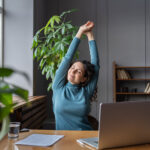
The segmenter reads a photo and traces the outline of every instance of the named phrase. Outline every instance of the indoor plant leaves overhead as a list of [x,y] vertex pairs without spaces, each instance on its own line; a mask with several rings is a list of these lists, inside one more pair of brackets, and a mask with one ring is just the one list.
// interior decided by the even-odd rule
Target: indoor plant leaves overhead
[[[33,38],[32,49],[34,49],[33,58],[36,58],[39,63],[39,66],[41,70],[43,75],[45,75],[47,80],[50,79],[49,82],[48,90],[50,90],[52,86],[52,82],[53,82],[55,75],[55,73],[58,67],[66,53],[71,42],[74,37],[75,36],[78,29],[79,28],[71,24],[71,21],[69,21],[66,19],[67,15],[77,10],[74,9],[72,10],[71,10],[63,12],[62,13],[60,16],[55,15],[50,18],[45,26],[38,30]],[[75,57],[78,57],[78,53],[76,53]]]

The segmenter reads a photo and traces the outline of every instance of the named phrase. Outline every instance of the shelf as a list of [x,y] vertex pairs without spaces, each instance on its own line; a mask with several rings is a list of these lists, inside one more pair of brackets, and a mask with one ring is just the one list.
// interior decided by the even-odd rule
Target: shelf
[[150,93],[138,92],[135,93],[131,92],[125,92],[127,93],[123,92],[116,92],[117,95],[150,95]]
[[[134,97],[135,95],[137,99],[138,95],[139,96],[141,100],[141,98],[140,96],[150,96],[150,93],[144,93],[147,87],[148,92],[150,87],[148,87],[148,86],[150,82],[150,66],[123,66],[117,65],[115,61],[113,63],[113,98],[114,102],[116,102],[120,100],[121,97],[122,101],[130,100],[134,99]],[[123,90],[123,88],[127,88],[129,90]],[[137,91],[142,91],[140,92],[135,92]],[[132,97],[129,96],[129,95],[134,96]],[[144,99],[146,98],[144,97],[142,98]],[[127,94],[128,96],[126,96]],[[127,92],[128,91],[130,92]]]

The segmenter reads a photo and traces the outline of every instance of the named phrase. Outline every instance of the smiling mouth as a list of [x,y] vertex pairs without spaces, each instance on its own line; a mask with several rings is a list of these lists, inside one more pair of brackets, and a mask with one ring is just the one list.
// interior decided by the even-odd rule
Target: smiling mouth
[[71,78],[74,78],[74,76],[70,75]]
[[68,78],[69,76],[69,78],[74,79],[74,75],[69,74]]

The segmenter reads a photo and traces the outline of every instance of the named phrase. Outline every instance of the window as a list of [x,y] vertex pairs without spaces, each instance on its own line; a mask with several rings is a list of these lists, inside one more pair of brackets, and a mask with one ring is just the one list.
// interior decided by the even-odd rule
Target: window
[[0,67],[4,66],[3,65],[3,0],[0,0]]

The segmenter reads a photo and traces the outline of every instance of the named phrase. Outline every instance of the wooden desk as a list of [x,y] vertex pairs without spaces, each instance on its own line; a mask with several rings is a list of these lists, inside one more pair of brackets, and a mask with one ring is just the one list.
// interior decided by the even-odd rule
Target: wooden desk
[[[0,150],[89,150],[89,148],[82,146],[76,142],[76,139],[82,138],[95,137],[97,136],[98,132],[96,131],[65,131],[47,130],[31,130],[30,132],[22,133],[19,134],[19,138],[16,140],[10,140],[6,135],[5,138],[1,141],[0,142]],[[64,135],[66,136],[52,146],[48,147],[41,147],[31,146],[15,145],[14,142],[16,142],[16,141],[24,138],[33,133],[43,134],[47,134]],[[136,146],[120,148],[110,149],[113,150],[150,150],[150,144],[146,144],[144,145]],[[94,147],[93,149],[95,150]]]

